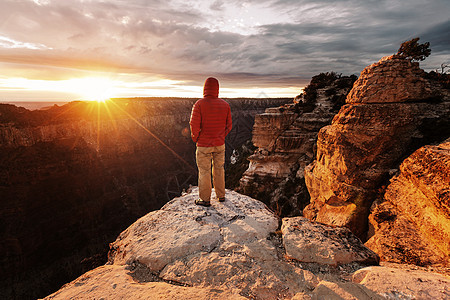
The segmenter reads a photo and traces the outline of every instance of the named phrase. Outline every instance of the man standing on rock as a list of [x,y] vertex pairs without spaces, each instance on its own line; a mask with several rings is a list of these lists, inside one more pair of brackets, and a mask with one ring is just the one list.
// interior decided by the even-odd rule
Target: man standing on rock
[[203,95],[204,97],[196,102],[193,107],[190,120],[191,136],[193,140],[197,144],[196,157],[199,174],[198,176],[199,198],[194,202],[199,205],[210,206],[211,190],[211,166],[212,164],[213,182],[217,198],[221,202],[225,201],[225,173],[224,169],[225,157],[225,138],[232,128],[232,120],[230,107],[228,103],[218,97],[219,93],[219,83],[216,78],[210,77],[205,80]]

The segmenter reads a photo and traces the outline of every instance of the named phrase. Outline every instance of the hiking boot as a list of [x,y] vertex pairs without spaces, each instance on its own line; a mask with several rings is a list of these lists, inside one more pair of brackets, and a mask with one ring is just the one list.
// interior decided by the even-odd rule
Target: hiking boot
[[219,198],[218,199],[219,202],[224,202],[225,201],[225,197],[221,197]]
[[195,202],[196,205],[199,205],[207,207],[211,206],[211,205],[210,201],[205,201],[199,198],[200,199],[196,199]]

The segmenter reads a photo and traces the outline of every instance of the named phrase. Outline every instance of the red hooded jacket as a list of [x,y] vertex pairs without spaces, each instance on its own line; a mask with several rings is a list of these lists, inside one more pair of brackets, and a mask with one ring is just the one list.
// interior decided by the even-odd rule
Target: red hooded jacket
[[211,77],[206,79],[203,92],[204,98],[198,100],[193,107],[190,120],[191,136],[193,141],[200,147],[209,147],[220,146],[224,144],[226,135],[231,131],[232,127],[231,109],[228,103],[218,97],[219,91],[219,83],[217,79]]

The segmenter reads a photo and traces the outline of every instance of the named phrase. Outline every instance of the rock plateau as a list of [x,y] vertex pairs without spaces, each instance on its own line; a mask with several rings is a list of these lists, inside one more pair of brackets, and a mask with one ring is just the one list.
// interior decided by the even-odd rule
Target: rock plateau
[[[111,246],[109,263],[93,270],[65,285],[59,290],[44,299],[119,299],[123,298],[142,299],[380,299],[400,297],[411,299],[447,299],[450,295],[450,279],[443,275],[410,269],[367,265],[377,264],[378,256],[367,248],[349,230],[317,224],[301,217],[283,219],[280,232],[278,217],[262,203],[249,197],[228,190],[226,203],[214,201],[209,208],[195,206],[194,201],[198,196],[198,188],[187,194],[171,201],[158,211],[152,212],[141,218],[123,232]],[[306,241],[315,241],[310,248]]]

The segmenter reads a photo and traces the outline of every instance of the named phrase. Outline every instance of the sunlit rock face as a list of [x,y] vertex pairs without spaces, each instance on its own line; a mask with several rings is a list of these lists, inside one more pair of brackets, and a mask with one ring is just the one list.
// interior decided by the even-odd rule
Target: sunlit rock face
[[389,56],[383,58],[378,62],[366,67],[362,72],[357,83],[350,92],[346,101],[348,103],[396,103],[425,101],[431,98],[440,96],[442,92],[437,86],[425,78],[426,74],[423,70],[419,68],[419,63],[410,61],[405,59],[396,58],[395,56]]
[[[269,108],[262,114],[256,116],[253,132],[253,144],[258,148],[253,155],[249,157],[250,164],[240,181],[239,191],[263,201],[281,216],[290,216],[301,215],[302,210],[309,202],[309,196],[304,181],[304,168],[313,160],[315,152],[315,145],[320,128],[329,124],[341,105],[351,88],[356,78],[345,76],[327,75],[314,76],[310,86],[315,86],[309,94],[303,94],[291,104],[276,108]],[[313,92],[313,97],[309,96]]]
[[391,263],[390,267],[378,266],[378,256],[366,247],[346,228],[338,228],[316,223],[301,217],[283,218],[280,226],[279,218],[261,202],[227,189],[225,202],[212,201],[212,206],[207,208],[195,205],[194,201],[198,196],[198,188],[194,188],[186,194],[169,202],[159,210],[145,215],[120,234],[111,245],[108,264],[97,268],[68,283],[45,299],[163,299],[349,299],[383,299],[397,295],[407,295],[412,299],[446,299],[449,291],[444,288],[450,284],[449,278],[440,274],[405,268]]
[[422,145],[436,141],[441,141],[450,135],[450,102],[449,91],[441,87],[439,83],[425,78],[425,73],[419,69],[419,64],[392,57],[388,57],[366,68],[347,97],[347,103],[333,119],[332,124],[321,129],[318,136],[316,160],[305,169],[305,181],[311,196],[311,202],[304,210],[304,216],[322,223],[348,227],[360,237],[364,237],[367,227],[367,220],[370,206],[390,177],[396,170],[404,158]]
[[[105,262],[109,244],[121,231],[138,218],[148,212],[159,208],[191,184],[196,184],[195,147],[191,140],[188,127],[190,114],[195,99],[168,99],[119,99],[105,103],[74,102],[61,107],[56,106],[46,111],[30,111],[10,105],[0,105],[0,294],[7,298],[33,299],[48,294],[87,270]],[[254,115],[261,113],[270,105],[279,106],[288,100],[262,99],[232,99],[230,103],[235,127],[227,138],[227,154],[231,155],[232,150],[251,138]]]
[[371,226],[371,237],[365,244],[378,253],[384,261],[388,261],[421,265],[443,265],[449,267],[450,261],[450,138],[438,145],[428,145],[417,150],[400,164],[400,171],[398,175],[392,178],[384,196],[384,201],[377,204],[369,218]]

